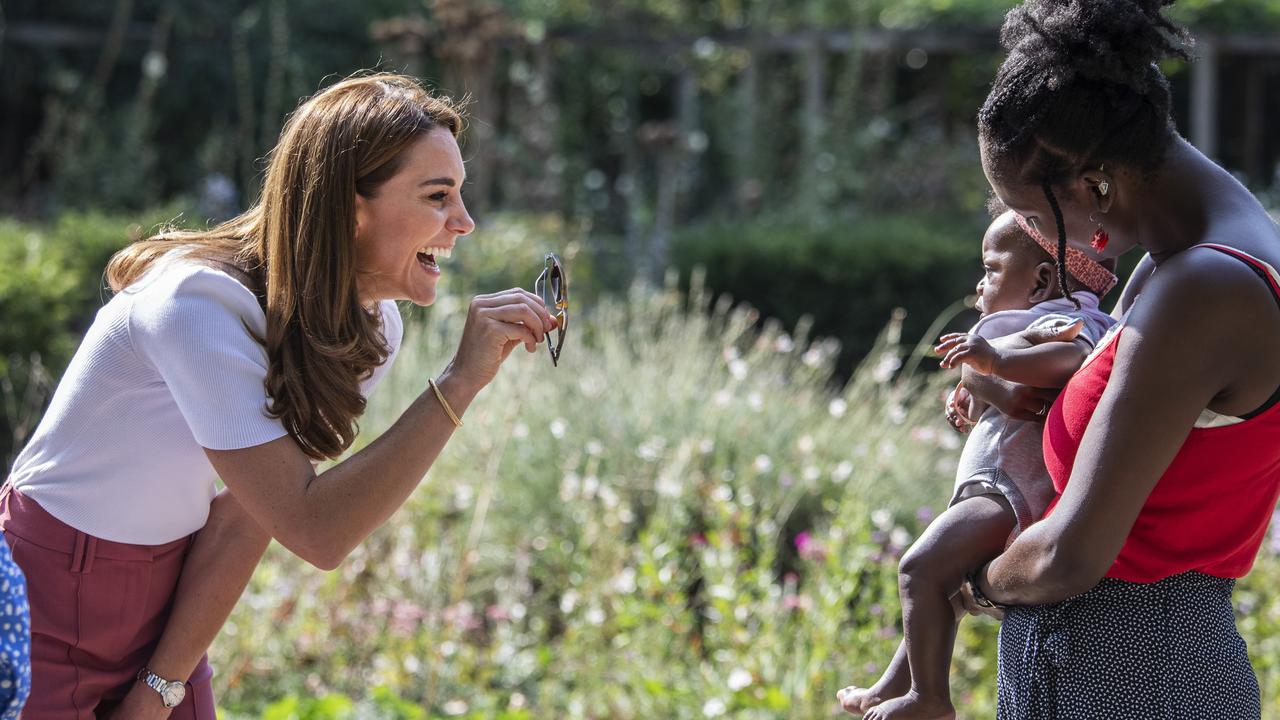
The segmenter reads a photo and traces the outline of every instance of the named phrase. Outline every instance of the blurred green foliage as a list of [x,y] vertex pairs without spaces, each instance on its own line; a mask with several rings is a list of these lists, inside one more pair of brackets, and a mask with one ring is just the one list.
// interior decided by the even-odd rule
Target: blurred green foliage
[[707,287],[758,308],[762,314],[789,326],[810,317],[814,334],[840,340],[844,350],[839,368],[845,376],[855,363],[867,354],[896,307],[907,310],[903,333],[911,339],[921,338],[942,312],[973,292],[981,273],[980,252],[986,217],[978,214],[953,217],[920,215],[850,215],[814,217],[787,213],[750,220],[718,220],[680,231],[672,257],[686,278],[694,268],[705,268]]
[[19,222],[9,218],[0,219],[0,318],[0,399],[6,411],[0,417],[0,457],[10,457],[31,429],[94,315],[108,296],[102,273],[111,254],[159,224],[181,219],[177,206],[157,209],[135,216],[111,215],[95,212],[73,212],[62,214],[51,224]]

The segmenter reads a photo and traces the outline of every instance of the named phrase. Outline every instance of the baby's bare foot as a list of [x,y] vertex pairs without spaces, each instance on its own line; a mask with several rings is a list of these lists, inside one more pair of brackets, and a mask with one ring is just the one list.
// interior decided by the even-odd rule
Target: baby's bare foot
[[954,708],[947,698],[924,698],[913,691],[899,697],[888,700],[871,708],[864,716],[864,720],[954,720],[956,716]]
[[910,677],[905,677],[900,680],[886,676],[881,678],[877,683],[868,688],[850,686],[838,691],[837,698],[845,712],[857,715],[862,715],[872,708],[886,701],[900,696],[906,693],[910,687]]

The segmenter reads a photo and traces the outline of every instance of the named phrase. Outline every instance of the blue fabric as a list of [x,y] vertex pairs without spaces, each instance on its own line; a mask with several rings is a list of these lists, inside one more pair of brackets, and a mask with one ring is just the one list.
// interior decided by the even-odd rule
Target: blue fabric
[[30,635],[30,614],[24,575],[13,559],[7,542],[0,538],[0,720],[16,720],[31,690]]

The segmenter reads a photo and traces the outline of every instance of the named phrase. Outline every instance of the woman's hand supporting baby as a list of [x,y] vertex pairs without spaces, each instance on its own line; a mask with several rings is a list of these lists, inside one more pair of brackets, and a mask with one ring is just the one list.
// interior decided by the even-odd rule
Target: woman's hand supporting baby
[[[1075,339],[1082,327],[1081,321],[1072,324],[1032,328],[990,341],[980,339],[998,359],[992,359],[986,372],[965,361],[966,354],[948,359],[948,352],[961,344],[958,339],[978,337],[967,333],[949,334],[941,338],[935,352],[944,356],[944,367],[961,366],[962,380],[948,401],[948,423],[960,430],[962,424],[953,419],[951,398],[958,404],[963,402],[965,393],[982,402],[995,407],[1008,417],[1025,420],[1039,420],[1088,352],[1088,345]],[[977,344],[965,342],[964,347],[973,348]],[[978,356],[987,351],[978,348]],[[974,362],[987,362],[979,357]]]

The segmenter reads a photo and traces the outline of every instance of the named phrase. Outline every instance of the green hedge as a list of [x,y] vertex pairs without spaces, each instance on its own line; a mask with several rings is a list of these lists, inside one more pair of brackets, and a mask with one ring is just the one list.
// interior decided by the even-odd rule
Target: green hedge
[[764,316],[778,319],[785,326],[793,326],[805,315],[813,319],[812,335],[837,338],[844,347],[839,365],[842,376],[870,350],[895,308],[905,308],[904,338],[913,342],[921,338],[937,318],[973,291],[980,274],[980,244],[986,220],[982,213],[969,216],[939,218],[924,216],[845,216],[818,223],[783,215],[748,221],[722,220],[687,229],[676,238],[674,260],[685,278],[697,267],[705,268],[707,288],[755,306]]
[[118,216],[92,212],[65,213],[49,224],[26,223],[0,217],[0,357],[0,385],[6,412],[0,416],[0,454],[10,461],[14,449],[33,428],[53,385],[65,368],[98,308],[108,296],[102,273],[111,254],[160,223],[181,219],[176,208],[161,208],[140,215]]

